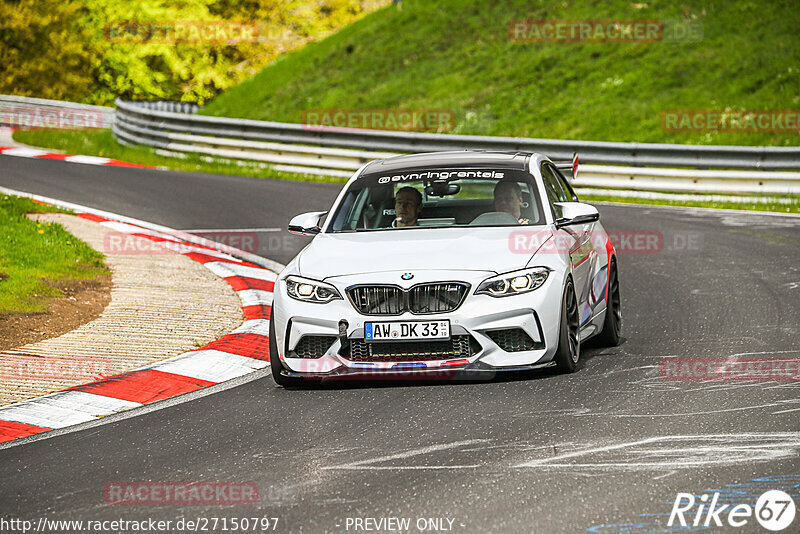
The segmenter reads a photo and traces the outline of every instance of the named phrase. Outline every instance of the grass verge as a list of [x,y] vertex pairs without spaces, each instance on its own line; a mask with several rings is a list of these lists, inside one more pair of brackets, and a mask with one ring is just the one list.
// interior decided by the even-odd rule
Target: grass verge
[[41,312],[46,310],[46,303],[50,298],[62,296],[61,291],[46,282],[68,279],[93,279],[108,272],[103,261],[103,255],[69,233],[59,224],[38,223],[25,217],[25,213],[70,212],[34,202],[30,199],[0,194],[0,314]]
[[[797,110],[800,100],[800,32],[800,10],[795,2],[780,0],[684,0],[680,2],[613,0],[586,2],[511,0],[406,0],[370,14],[321,41],[284,55],[253,77],[215,98],[200,114],[300,123],[308,110],[449,109],[456,115],[454,128],[439,128],[448,133],[607,141],[704,144],[797,146],[797,123],[787,127],[733,128],[734,132],[693,130],[686,125],[669,129],[661,114],[669,110],[713,110],[726,112],[748,110]],[[690,39],[667,35],[652,42],[520,42],[512,31],[520,20],[662,21],[678,28],[700,30]]]

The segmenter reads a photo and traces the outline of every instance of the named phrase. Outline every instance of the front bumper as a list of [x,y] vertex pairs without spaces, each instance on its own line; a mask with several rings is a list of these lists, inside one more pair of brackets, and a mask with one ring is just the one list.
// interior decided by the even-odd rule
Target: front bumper
[[[301,302],[288,297],[283,283],[276,284],[272,313],[279,355],[285,376],[312,378],[362,378],[449,379],[463,377],[487,376],[500,371],[517,371],[550,366],[557,345],[562,291],[561,278],[552,273],[543,286],[529,293],[499,298],[473,294],[477,285],[473,280],[469,293],[461,306],[453,312],[421,315],[407,313],[397,316],[369,316],[360,314],[346,298],[325,304]],[[343,349],[339,333],[339,321],[346,320],[348,341],[352,344],[363,340],[364,323],[372,321],[418,321],[443,319],[450,320],[452,336],[469,336],[471,348],[468,354],[452,354],[440,357],[429,355],[356,358]],[[493,333],[521,328],[533,343],[531,350],[504,350]],[[296,357],[299,343],[305,336],[328,336],[335,339],[323,354],[312,357]],[[344,296],[345,285],[337,287]]]

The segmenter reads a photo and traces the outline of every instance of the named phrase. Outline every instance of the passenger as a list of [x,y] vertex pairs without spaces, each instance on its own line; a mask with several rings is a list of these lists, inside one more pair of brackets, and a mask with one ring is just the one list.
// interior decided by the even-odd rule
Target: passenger
[[509,180],[500,180],[495,186],[493,194],[495,211],[509,213],[522,224],[528,224],[530,220],[521,218],[521,212],[523,201],[522,191],[518,182]]
[[406,186],[398,190],[395,199],[395,212],[396,218],[392,223],[392,227],[408,227],[417,225],[417,221],[422,209],[422,195],[418,190],[410,186]]

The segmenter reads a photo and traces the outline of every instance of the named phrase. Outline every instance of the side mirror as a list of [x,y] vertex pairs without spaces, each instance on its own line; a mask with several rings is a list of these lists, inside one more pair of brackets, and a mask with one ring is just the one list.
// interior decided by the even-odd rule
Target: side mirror
[[573,225],[591,223],[599,220],[600,216],[598,210],[593,206],[579,202],[558,202],[553,204],[559,207],[562,213],[561,217],[554,222],[557,228]]
[[298,215],[291,219],[288,226],[288,231],[293,234],[299,235],[312,236],[319,234],[321,232],[320,221],[327,214],[327,210],[322,212],[311,212]]

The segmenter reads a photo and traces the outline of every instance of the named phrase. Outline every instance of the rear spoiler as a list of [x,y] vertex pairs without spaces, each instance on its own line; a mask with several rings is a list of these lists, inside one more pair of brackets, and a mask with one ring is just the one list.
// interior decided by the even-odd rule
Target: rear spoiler
[[577,179],[579,162],[578,154],[574,153],[571,161],[555,161],[553,162],[557,169],[563,174],[571,180]]

